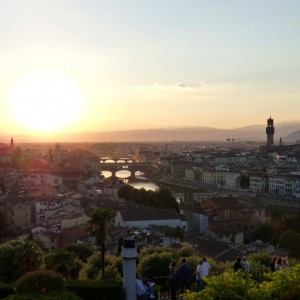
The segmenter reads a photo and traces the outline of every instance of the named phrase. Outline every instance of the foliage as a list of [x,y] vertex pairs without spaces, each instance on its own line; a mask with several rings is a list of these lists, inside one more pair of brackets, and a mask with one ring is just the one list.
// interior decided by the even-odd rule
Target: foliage
[[33,271],[39,268],[42,262],[43,252],[38,242],[30,240],[27,240],[23,242],[19,241],[11,241],[0,245],[0,282],[11,282],[15,281],[28,271]]
[[178,238],[181,242],[183,240],[184,234],[184,230],[181,228],[177,226],[176,228],[172,228],[172,227],[167,226],[162,228],[162,232],[168,237],[170,237],[171,241],[171,245],[173,244],[173,240],[174,238]]
[[186,300],[198,300],[223,299],[246,299],[249,288],[255,287],[255,281],[249,275],[245,275],[243,272],[239,271],[234,273],[232,272],[225,272],[218,276],[214,276],[206,278],[207,285],[205,289],[201,292],[197,293],[193,292],[188,292],[184,298]]
[[88,258],[86,265],[85,263],[79,273],[79,279],[83,280],[92,279],[100,279],[101,258],[101,257],[99,252],[97,252]]
[[81,261],[86,263],[88,258],[93,254],[93,251],[90,245],[82,244],[72,243],[65,246],[64,249],[75,254]]
[[288,254],[292,257],[294,257],[300,259],[300,234],[299,234],[293,230],[288,230],[281,234],[279,241],[279,246],[284,248],[288,249],[290,253]]
[[60,275],[51,271],[45,270],[37,270],[39,271],[29,272],[24,275],[17,281],[15,287],[16,294],[27,293],[42,294],[49,291],[62,291],[64,286],[63,277]]
[[265,266],[268,267],[272,259],[272,257],[269,253],[261,252],[257,252],[255,253],[251,253],[248,257],[248,259],[251,264],[254,263],[260,264]]
[[57,251],[53,253],[51,253],[45,256],[45,268],[61,274],[64,278],[71,278],[75,279],[79,277],[78,276],[79,272],[83,265],[83,264],[73,252],[71,252],[67,251],[63,249]]
[[265,273],[269,271],[269,268],[266,266],[257,262],[253,262],[251,263],[250,264],[250,274],[251,274],[253,279],[257,282],[261,282],[265,280],[266,279],[264,275]]
[[271,273],[265,274],[266,278],[270,280],[265,281],[256,287],[249,290],[249,294],[252,299],[299,299],[300,291],[300,284],[299,286],[300,278],[300,264],[299,264],[289,269],[284,269]]
[[248,187],[249,189],[250,183],[250,179],[249,175],[241,175],[240,182],[241,188],[247,189]]
[[173,253],[171,254],[175,256],[175,252],[177,252],[172,248],[168,248],[160,246],[148,246],[150,247],[145,247],[140,251],[139,256],[140,257],[147,256],[145,255],[150,255],[156,253],[156,254],[168,252]]
[[122,300],[125,298],[123,289],[121,283],[113,281],[101,280],[102,281],[90,280],[74,280],[66,282],[66,289],[75,293],[84,300],[96,300],[101,299],[105,300],[107,299]]
[[173,208],[179,211],[179,205],[176,200],[168,189],[161,189],[157,191],[153,191],[151,190],[147,191],[144,189],[136,189],[129,185],[122,185],[118,192],[118,196],[125,199],[127,201],[131,201],[135,203],[140,205],[142,204],[151,207],[164,209],[169,208]]
[[283,221],[285,219],[285,215],[283,210],[277,207],[273,207],[271,213],[270,212],[271,217],[271,220],[274,221]]
[[261,225],[259,228],[254,231],[254,239],[256,239],[264,241],[264,242],[277,243],[279,238],[279,233],[281,230],[274,221],[267,221],[266,223]]
[[5,299],[8,300],[80,300],[82,299],[74,294],[75,293],[64,291],[62,292],[54,292],[46,293],[42,295],[23,294],[19,294],[11,295]]
[[15,284],[9,283],[11,284],[0,283],[0,299],[6,298],[8,295],[9,297],[9,295],[14,293],[13,289],[13,285]]
[[300,263],[289,269],[284,269],[271,273],[265,273],[264,275],[266,280],[261,283],[257,283],[252,277],[251,275],[247,275],[240,271],[235,273],[231,272],[226,272],[218,276],[214,276],[206,278],[207,285],[205,289],[199,293],[191,292],[187,292],[184,296],[184,300],[225,299],[245,299],[254,300],[259,299],[263,300],[280,299],[299,299],[300,291]]
[[[94,280],[102,278],[101,274],[100,276],[101,262],[101,256],[99,252],[94,254],[93,254],[84,265],[80,271],[79,275],[79,279],[83,280],[92,279]],[[120,257],[110,256],[110,255],[105,257],[105,279],[113,279],[117,281],[121,281],[122,277],[123,266],[123,262],[122,257]]]
[[192,245],[188,244],[186,244],[186,245],[180,248],[177,252],[178,257],[187,257],[191,256],[196,255],[196,251],[194,247]]
[[110,256],[106,256],[105,263],[105,275],[106,279],[114,279],[119,282],[122,282],[123,268],[123,261],[122,257]]
[[148,277],[151,275],[155,277],[161,277],[168,276],[169,274],[169,265],[174,259],[173,255],[169,252],[164,252],[166,253],[155,253],[148,255],[142,256],[139,263],[137,267],[138,272],[140,273],[142,277]]
[[89,225],[88,231],[91,235],[95,237],[97,246],[101,246],[101,264],[102,278],[105,278],[105,252],[106,250],[105,243],[109,229],[112,225],[112,221],[114,220],[115,215],[115,211],[109,208],[100,208],[95,210],[94,210],[91,215],[91,219],[87,222],[91,225]]

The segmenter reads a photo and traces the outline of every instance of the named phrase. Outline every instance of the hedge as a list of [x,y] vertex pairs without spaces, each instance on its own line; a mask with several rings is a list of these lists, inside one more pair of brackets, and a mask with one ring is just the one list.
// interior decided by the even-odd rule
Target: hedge
[[103,280],[100,281],[96,280],[72,280],[66,282],[66,289],[74,293],[79,296],[83,300],[105,300],[109,299],[120,300],[125,300],[125,294],[123,289],[122,284],[111,281],[107,281]]
[[5,300],[81,300],[81,298],[77,296],[73,293],[64,291],[65,292],[52,292],[46,293],[42,295],[36,294],[15,294],[8,296],[10,297],[5,298]]
[[13,288],[13,283],[8,284],[4,283],[0,283],[0,299],[3,299],[9,296],[9,295],[14,293]]

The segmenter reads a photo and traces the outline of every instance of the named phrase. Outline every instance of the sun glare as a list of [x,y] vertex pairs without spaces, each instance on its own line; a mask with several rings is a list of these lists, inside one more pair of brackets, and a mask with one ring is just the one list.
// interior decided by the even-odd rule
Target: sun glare
[[49,132],[64,128],[74,122],[79,117],[81,110],[82,98],[82,94],[79,88],[74,84],[63,76],[50,72],[41,72],[26,77],[19,81],[12,90],[11,97],[11,112],[16,122],[30,130]]

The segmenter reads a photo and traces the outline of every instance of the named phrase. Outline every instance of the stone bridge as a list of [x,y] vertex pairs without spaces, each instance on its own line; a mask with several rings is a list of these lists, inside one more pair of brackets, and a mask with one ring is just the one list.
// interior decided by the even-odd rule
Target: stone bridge
[[124,170],[128,171],[132,174],[128,177],[130,178],[135,178],[135,172],[139,171],[142,172],[150,171],[151,169],[151,163],[149,162],[118,162],[112,163],[100,161],[100,171],[109,171],[112,173],[112,177],[116,177],[116,173],[119,171]]
[[100,160],[101,163],[111,163],[111,161],[114,161],[114,163],[120,163],[120,162],[124,163],[124,162],[126,163],[133,162],[133,159],[129,157],[120,158],[112,157],[101,157]]

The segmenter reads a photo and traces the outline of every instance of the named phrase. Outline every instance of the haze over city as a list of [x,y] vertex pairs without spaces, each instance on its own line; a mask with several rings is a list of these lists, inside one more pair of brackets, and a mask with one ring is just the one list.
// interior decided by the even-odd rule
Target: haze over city
[[37,1],[31,0],[25,1],[7,0],[0,3],[0,34],[1,40],[0,83],[0,98],[1,108],[0,131],[6,134],[58,135],[64,132],[92,132],[164,128],[186,126],[190,127],[201,126],[227,129],[265,123],[270,114],[278,122],[299,120],[300,37],[300,2],[291,0],[242,1],[238,0],[218,1],[122,1],[118,0],[110,1]]

